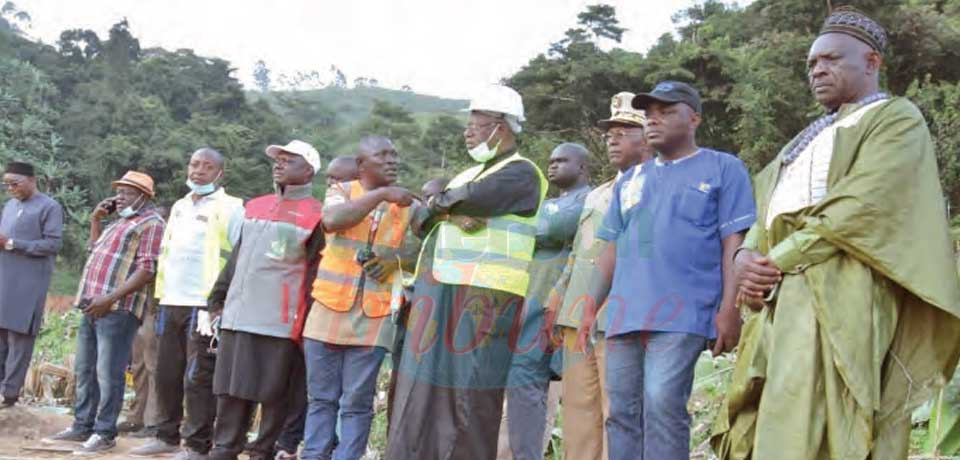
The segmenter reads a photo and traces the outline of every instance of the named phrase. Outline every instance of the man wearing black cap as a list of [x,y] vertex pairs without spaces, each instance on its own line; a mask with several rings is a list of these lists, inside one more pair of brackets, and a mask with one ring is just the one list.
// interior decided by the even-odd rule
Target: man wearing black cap
[[701,101],[696,90],[683,82],[660,82],[652,92],[635,96],[633,106],[646,112],[646,139],[659,156],[627,171],[618,182],[603,226],[597,236],[610,244],[598,263],[599,272],[614,275],[598,276],[594,290],[598,305],[607,299],[606,351],[606,384],[611,412],[606,423],[610,459],[688,460],[690,416],[686,407],[691,392],[696,360],[710,341],[717,340],[711,348],[715,356],[735,347],[740,331],[740,316],[735,307],[736,289],[732,271],[733,254],[756,217],[748,171],[740,160],[730,154],[697,146],[695,136],[701,120]]
[[921,113],[910,101],[880,92],[880,75],[887,38],[882,26],[856,10],[840,7],[827,18],[808,55],[808,77],[812,95],[827,111],[784,147],[774,161],[756,177],[759,216],[736,255],[734,263],[740,298],[757,312],[747,320],[735,371],[725,402],[715,424],[713,446],[721,459],[905,459],[909,454],[911,413],[951,377],[960,351],[960,297],[933,143]]
[[37,334],[41,326],[44,307],[56,256],[61,247],[63,216],[62,208],[56,201],[38,191],[33,165],[21,162],[11,162],[6,165],[3,181],[4,188],[11,197],[6,203],[0,217],[0,395],[3,399],[0,408],[10,407],[17,402],[28,368]]

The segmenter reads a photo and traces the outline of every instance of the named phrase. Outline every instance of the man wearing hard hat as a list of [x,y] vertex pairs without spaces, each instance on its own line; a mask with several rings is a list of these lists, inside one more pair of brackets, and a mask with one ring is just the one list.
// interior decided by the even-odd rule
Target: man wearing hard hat
[[509,332],[529,283],[529,267],[535,245],[536,217],[547,190],[547,181],[537,166],[517,152],[517,138],[524,120],[521,97],[515,90],[495,84],[480,92],[471,102],[464,138],[468,153],[477,164],[456,176],[444,191],[430,198],[424,208],[418,211],[413,223],[425,237],[414,286],[414,294],[400,364],[387,453],[388,460],[469,458],[478,460],[495,459],[503,396],[512,353],[517,337]]

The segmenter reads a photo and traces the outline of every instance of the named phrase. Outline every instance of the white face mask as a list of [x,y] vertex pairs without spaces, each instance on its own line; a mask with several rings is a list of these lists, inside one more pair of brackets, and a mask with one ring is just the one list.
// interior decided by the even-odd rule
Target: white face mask
[[499,128],[499,122],[497,126],[490,135],[487,140],[468,150],[469,154],[473,160],[479,163],[484,163],[495,157],[499,148],[500,141],[491,149],[488,144]]
[[186,182],[187,187],[189,187],[194,194],[202,196],[212,193],[216,190],[216,181],[219,180],[222,175],[222,171],[213,181],[209,183],[204,185],[200,185],[195,183],[188,178]]
[[118,215],[123,218],[128,218],[132,217],[137,214],[138,209],[134,209],[138,202],[142,200],[145,197],[142,195],[130,205],[118,211]]

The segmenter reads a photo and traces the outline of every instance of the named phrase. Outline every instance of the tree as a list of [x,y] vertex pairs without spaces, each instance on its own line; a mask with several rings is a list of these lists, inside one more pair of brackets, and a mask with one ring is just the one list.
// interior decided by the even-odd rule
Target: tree
[[333,75],[333,81],[332,86],[339,88],[346,88],[347,84],[347,79],[345,75],[337,66],[331,65],[330,70]]
[[25,11],[20,9],[12,1],[5,1],[0,8],[0,30],[7,29],[17,34],[21,35],[32,26],[32,17]]
[[616,17],[616,12],[614,6],[603,4],[589,5],[586,10],[578,14],[578,23],[592,34],[595,40],[605,38],[620,44],[623,34],[627,29],[620,27],[618,19]]
[[256,87],[264,94],[269,92],[271,86],[270,71],[265,62],[261,59],[256,62],[254,67],[253,74]]

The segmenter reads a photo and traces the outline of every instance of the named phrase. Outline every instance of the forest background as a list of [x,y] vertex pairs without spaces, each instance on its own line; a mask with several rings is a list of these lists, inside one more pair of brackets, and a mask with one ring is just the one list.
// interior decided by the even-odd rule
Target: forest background
[[[110,192],[110,181],[132,168],[151,173],[158,185],[158,203],[168,206],[185,193],[185,166],[190,153],[200,146],[213,146],[229,158],[225,184],[231,193],[247,198],[271,191],[269,163],[263,153],[264,146],[299,138],[316,145],[325,163],[337,155],[351,154],[362,135],[379,134],[393,138],[402,155],[401,184],[416,189],[429,178],[453,175],[470,164],[461,139],[467,102],[419,94],[409,87],[383,88],[374,76],[348,76],[336,67],[275,76],[264,57],[254,71],[255,88],[243,88],[229,61],[183,49],[143,48],[126,20],[116,23],[104,37],[86,29],[64,30],[55,44],[41,44],[25,34],[31,13],[6,0],[0,8],[0,164],[16,158],[37,164],[42,189],[58,200],[66,210],[65,246],[59,258],[54,293],[71,294],[83,259],[90,209]],[[745,6],[708,0],[674,14],[675,31],[665,34],[648,51],[618,47],[626,28],[644,28],[643,24],[620,24],[613,6],[598,4],[587,7],[560,39],[503,81],[522,93],[528,120],[521,141],[522,151],[543,166],[554,145],[571,140],[589,148],[593,183],[612,177],[596,121],[609,115],[610,96],[621,91],[643,92],[665,78],[690,82],[702,92],[705,121],[699,133],[699,144],[737,153],[754,173],[772,159],[783,145],[823,112],[812,99],[806,83],[806,54],[829,8],[851,3],[886,26],[890,39],[882,81],[891,94],[908,96],[921,108],[936,144],[941,182],[955,222],[960,200],[960,0],[862,0],[858,1],[756,0]],[[315,195],[323,196],[322,181],[317,181]]]

